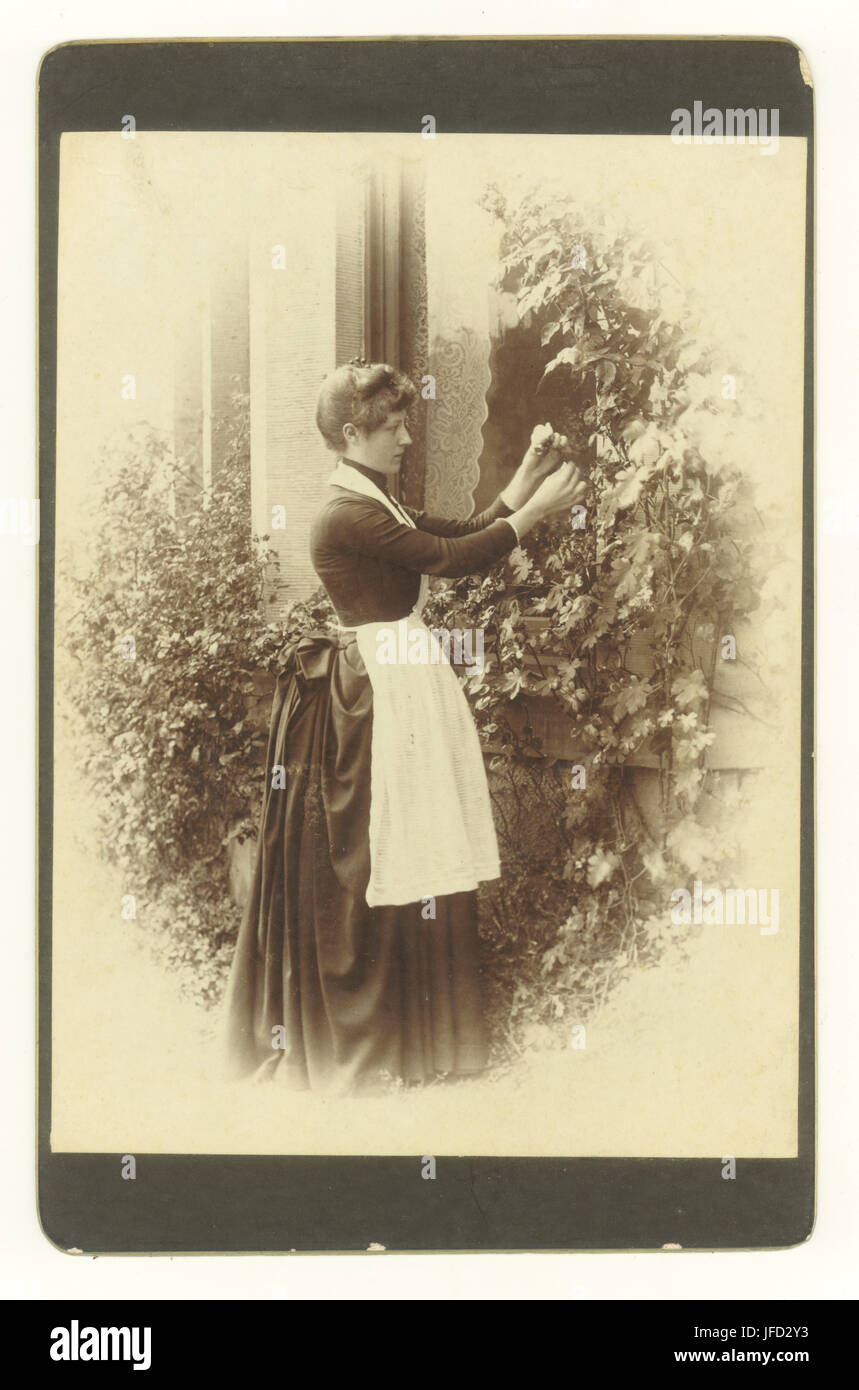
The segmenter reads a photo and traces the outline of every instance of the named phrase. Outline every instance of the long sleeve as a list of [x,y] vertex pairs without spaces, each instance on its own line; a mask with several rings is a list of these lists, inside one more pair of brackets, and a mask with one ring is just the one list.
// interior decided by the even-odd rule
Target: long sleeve
[[[437,536],[456,537],[470,535],[485,529],[498,519],[509,519],[513,509],[506,503],[501,492],[486,509],[466,520],[458,520],[442,518],[408,507],[403,508],[412,518],[420,529]],[[515,532],[517,528],[509,523]],[[519,538],[516,531],[517,543]]]
[[488,509],[467,521],[455,521],[432,517],[422,512],[408,511],[416,523],[416,529],[396,520],[386,507],[357,494],[339,501],[328,513],[325,542],[358,555],[375,558],[413,572],[453,578],[487,570],[518,544],[518,537],[514,526],[503,518],[508,509],[498,498]]

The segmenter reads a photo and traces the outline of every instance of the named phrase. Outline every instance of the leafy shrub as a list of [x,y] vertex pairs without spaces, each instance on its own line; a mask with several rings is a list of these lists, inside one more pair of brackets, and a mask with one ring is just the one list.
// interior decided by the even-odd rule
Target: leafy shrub
[[78,609],[63,626],[64,646],[79,666],[68,691],[88,734],[81,766],[99,805],[102,849],[108,861],[121,867],[145,928],[181,985],[203,1004],[219,998],[241,915],[230,895],[228,845],[254,836],[263,788],[268,698],[285,646],[304,629],[324,623],[331,612],[325,603],[294,602],[283,621],[267,623],[262,598],[272,553],[251,531],[247,396],[238,395],[229,418],[216,423],[224,441],[221,466],[210,490],[195,484],[193,474],[156,431],[146,430],[111,467],[98,510],[91,567],[66,577]]

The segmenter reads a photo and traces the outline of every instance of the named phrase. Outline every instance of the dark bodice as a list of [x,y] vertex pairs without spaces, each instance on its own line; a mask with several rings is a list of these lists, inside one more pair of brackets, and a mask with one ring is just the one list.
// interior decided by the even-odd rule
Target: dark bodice
[[368,622],[399,620],[411,611],[419,595],[421,574],[455,577],[486,570],[519,543],[515,530],[505,519],[512,511],[498,496],[487,509],[465,521],[445,520],[411,508],[403,508],[416,523],[416,530],[397,520],[382,501],[332,485],[329,498],[315,519],[311,533],[311,560],[343,625],[351,627]]

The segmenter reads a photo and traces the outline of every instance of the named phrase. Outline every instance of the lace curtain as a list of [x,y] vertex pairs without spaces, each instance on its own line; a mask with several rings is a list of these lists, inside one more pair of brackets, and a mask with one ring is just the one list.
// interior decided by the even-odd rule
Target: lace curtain
[[426,252],[428,361],[427,372],[435,378],[436,398],[426,402],[426,463],[424,505],[428,511],[455,518],[467,518],[473,510],[474,493],[480,477],[479,462],[483,447],[482,427],[487,416],[486,392],[490,384],[490,335],[497,311],[489,283],[498,269],[498,226],[475,201],[480,191],[470,180],[452,179],[448,168],[427,160],[425,223]]

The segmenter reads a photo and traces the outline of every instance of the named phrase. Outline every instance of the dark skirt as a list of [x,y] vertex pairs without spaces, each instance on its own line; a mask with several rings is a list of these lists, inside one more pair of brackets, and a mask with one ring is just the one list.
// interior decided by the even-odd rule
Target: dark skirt
[[400,906],[367,906],[365,895],[369,877],[369,820],[372,689],[354,639],[312,633],[290,648],[274,694],[266,762],[267,772],[251,892],[242,921],[225,1000],[224,1027],[229,1069],[233,1075],[272,1074],[296,1087],[342,1094],[380,1090],[388,1080],[428,1081],[440,1073],[479,1073],[487,1064],[488,1047],[482,1000],[476,890]]

